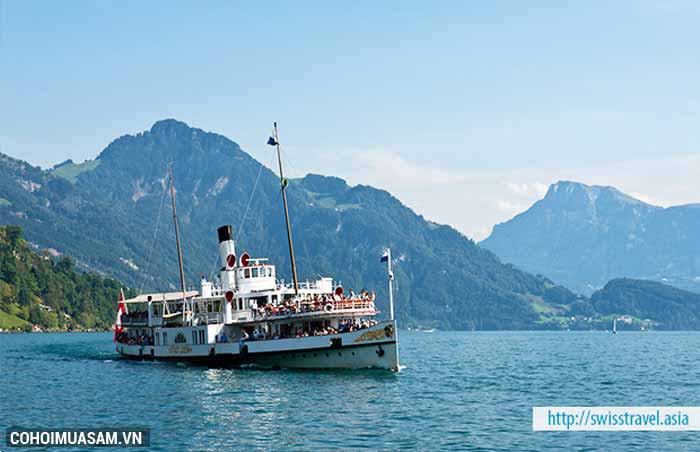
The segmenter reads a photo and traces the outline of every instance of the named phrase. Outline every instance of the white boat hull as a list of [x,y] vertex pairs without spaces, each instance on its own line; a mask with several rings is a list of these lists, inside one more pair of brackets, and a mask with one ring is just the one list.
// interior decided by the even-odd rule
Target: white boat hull
[[[123,356],[134,359],[182,361],[208,365],[237,367],[251,365],[269,368],[304,368],[308,369],[335,368],[349,369],[374,368],[397,371],[399,367],[398,358],[398,340],[394,321],[386,321],[369,328],[353,332],[320,336],[270,340],[203,344],[199,345],[185,343],[159,346],[116,344],[116,350]],[[183,334],[187,339],[192,335]]]
[[371,368],[393,370],[398,370],[397,349],[397,342],[385,342],[387,343],[345,347],[337,349],[323,349],[310,351],[278,352],[250,355],[247,364],[268,368],[339,369],[352,369]]

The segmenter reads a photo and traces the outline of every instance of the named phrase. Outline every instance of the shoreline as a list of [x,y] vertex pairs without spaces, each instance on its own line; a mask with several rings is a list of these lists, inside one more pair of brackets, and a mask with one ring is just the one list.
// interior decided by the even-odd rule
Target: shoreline
[[[399,328],[399,331],[406,333],[411,333],[432,334],[436,332],[442,333],[447,332],[482,333],[509,333],[532,332],[555,332],[578,333],[586,332],[612,334],[611,330],[607,329],[506,329],[498,330],[494,329],[484,330],[454,330],[450,329],[429,331],[425,331]],[[113,332],[113,329],[74,329],[70,330],[62,329],[56,329],[54,330],[28,331],[14,330],[1,330],[0,334],[35,334],[58,333],[102,333]],[[621,330],[617,333],[664,333],[691,332],[700,333],[700,330],[684,329],[651,329],[647,330],[631,329]]]

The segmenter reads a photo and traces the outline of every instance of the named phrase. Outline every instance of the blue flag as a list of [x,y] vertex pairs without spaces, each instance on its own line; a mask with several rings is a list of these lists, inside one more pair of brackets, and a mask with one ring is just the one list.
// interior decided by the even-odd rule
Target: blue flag
[[388,251],[385,251],[381,258],[380,262],[388,262],[389,255]]
[[269,137],[267,144],[272,146],[276,146],[278,143],[273,137]]

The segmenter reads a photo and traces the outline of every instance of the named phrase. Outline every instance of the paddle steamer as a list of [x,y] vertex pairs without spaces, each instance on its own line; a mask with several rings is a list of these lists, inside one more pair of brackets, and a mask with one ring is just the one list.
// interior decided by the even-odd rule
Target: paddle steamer
[[287,183],[283,175],[276,123],[273,135],[267,142],[277,150],[293,281],[290,285],[278,280],[275,267],[265,259],[252,258],[247,252],[237,256],[231,226],[218,227],[220,271],[215,281],[201,280],[199,290],[186,290],[172,176],[170,171],[170,188],[180,270],[181,292],[142,294],[130,299],[119,298],[114,338],[116,351],[124,357],[143,360],[168,360],[236,367],[249,365],[270,368],[375,368],[395,371],[399,369],[397,328],[393,312],[392,275],[390,250],[386,250],[382,260],[387,262],[390,303],[390,315],[388,320],[378,322],[373,319],[378,313],[373,292],[347,292],[331,278],[325,277],[300,283],[297,278],[286,194]]

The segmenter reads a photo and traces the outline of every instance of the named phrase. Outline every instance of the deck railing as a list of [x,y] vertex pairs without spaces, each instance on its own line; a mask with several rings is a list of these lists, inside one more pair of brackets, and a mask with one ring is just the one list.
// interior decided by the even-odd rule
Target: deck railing
[[293,318],[323,315],[340,312],[349,314],[354,312],[371,313],[376,313],[375,305],[373,301],[366,299],[355,300],[349,299],[343,299],[317,303],[309,302],[303,302],[299,305],[288,307],[281,306],[271,309],[263,309],[262,312],[255,312],[253,321],[281,318]]

